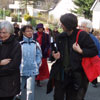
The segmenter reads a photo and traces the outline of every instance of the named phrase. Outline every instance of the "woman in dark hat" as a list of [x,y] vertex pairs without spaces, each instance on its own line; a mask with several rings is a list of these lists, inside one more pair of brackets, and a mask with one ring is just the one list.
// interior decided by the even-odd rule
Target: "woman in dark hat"
[[38,41],[41,47],[42,51],[42,63],[39,70],[39,74],[36,78],[37,82],[37,86],[41,87],[40,80],[44,80],[49,78],[49,71],[47,61],[47,59],[49,55],[48,54],[50,46],[50,40],[49,35],[44,32],[44,25],[41,23],[39,23],[36,28],[37,32],[38,33],[35,33],[33,37],[34,37],[34,39]]

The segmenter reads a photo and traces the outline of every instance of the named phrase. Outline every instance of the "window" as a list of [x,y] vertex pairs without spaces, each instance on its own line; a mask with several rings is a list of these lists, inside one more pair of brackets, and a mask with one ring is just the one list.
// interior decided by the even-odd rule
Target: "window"
[[37,4],[37,6],[41,6],[41,1],[38,1]]

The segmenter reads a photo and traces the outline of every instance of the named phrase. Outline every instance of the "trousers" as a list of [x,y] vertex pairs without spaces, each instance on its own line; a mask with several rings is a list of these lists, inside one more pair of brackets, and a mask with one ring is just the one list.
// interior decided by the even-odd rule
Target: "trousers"
[[0,97],[0,100],[13,100],[14,96],[10,97]]
[[[34,100],[34,96],[35,84],[35,76],[22,76],[21,79],[21,94],[20,92],[21,96],[21,100],[25,100],[25,96],[26,98],[26,100]],[[25,91],[25,87],[26,89],[26,94]]]
[[80,88],[77,90],[74,89],[72,84],[68,84],[70,85],[65,87],[67,88],[63,88],[62,86],[63,84],[60,80],[56,80],[55,78],[54,83],[55,86],[54,91],[54,100],[84,100],[85,95],[87,90],[89,81],[88,80],[85,74],[83,73],[81,73],[82,77],[81,81]]

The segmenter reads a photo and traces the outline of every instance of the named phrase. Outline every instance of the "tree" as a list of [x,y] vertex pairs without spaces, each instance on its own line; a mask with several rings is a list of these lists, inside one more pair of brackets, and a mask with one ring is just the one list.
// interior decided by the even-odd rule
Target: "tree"
[[59,1],[60,0],[44,0],[44,4],[43,9],[49,10],[50,9],[54,8]]
[[2,9],[3,8],[8,9],[9,8],[9,4],[13,3],[13,0],[0,0],[0,8]]
[[90,9],[92,6],[95,0],[73,0],[73,3],[78,7],[74,8],[76,9],[71,11],[73,12],[80,15],[80,16],[84,16],[86,18],[91,19],[92,17],[92,11],[90,11]]
[[26,10],[28,4],[29,5],[33,5],[34,8],[37,8],[38,1],[39,2],[41,2],[41,6],[39,8],[38,6],[39,9],[43,9],[48,10],[55,7],[56,5],[60,0],[21,0],[21,4],[24,8],[25,7]]
[[25,9],[26,14],[27,12],[27,5],[34,5],[36,1],[39,1],[37,0],[21,0],[21,7],[24,7]]

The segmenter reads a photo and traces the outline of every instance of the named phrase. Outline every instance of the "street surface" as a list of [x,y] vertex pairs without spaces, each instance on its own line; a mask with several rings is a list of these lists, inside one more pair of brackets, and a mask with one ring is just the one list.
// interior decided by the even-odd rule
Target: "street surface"
[[[49,80],[44,80],[46,81],[41,81],[42,87],[37,87],[37,85],[35,85],[35,100],[53,100],[53,90],[50,94],[46,94],[46,89],[47,81]],[[98,79],[98,83],[97,88],[93,87],[91,83],[89,85],[85,98],[85,100],[100,100],[100,76]],[[51,63],[48,63],[49,65],[49,69],[50,71]],[[24,98],[24,100],[25,100],[25,99]]]
[[[35,90],[35,100],[53,100],[53,92],[49,93],[51,94],[46,94],[46,88],[47,80],[45,81],[40,82],[42,83],[43,87],[37,87],[36,85]],[[88,90],[85,97],[85,100],[100,100],[100,83],[98,83],[98,87],[96,88],[93,87],[91,83],[90,82]]]
[[[47,81],[49,80],[44,80],[46,81],[41,81],[41,82],[43,86],[44,87],[37,87],[36,85],[35,90],[35,100],[53,100],[53,92],[49,93],[51,94],[46,94],[46,89]],[[98,79],[99,84],[98,82],[97,88],[93,87],[91,83],[89,85],[87,93],[85,97],[85,100],[100,100],[100,76]],[[51,63],[47,63],[49,64],[49,69],[51,67]]]

